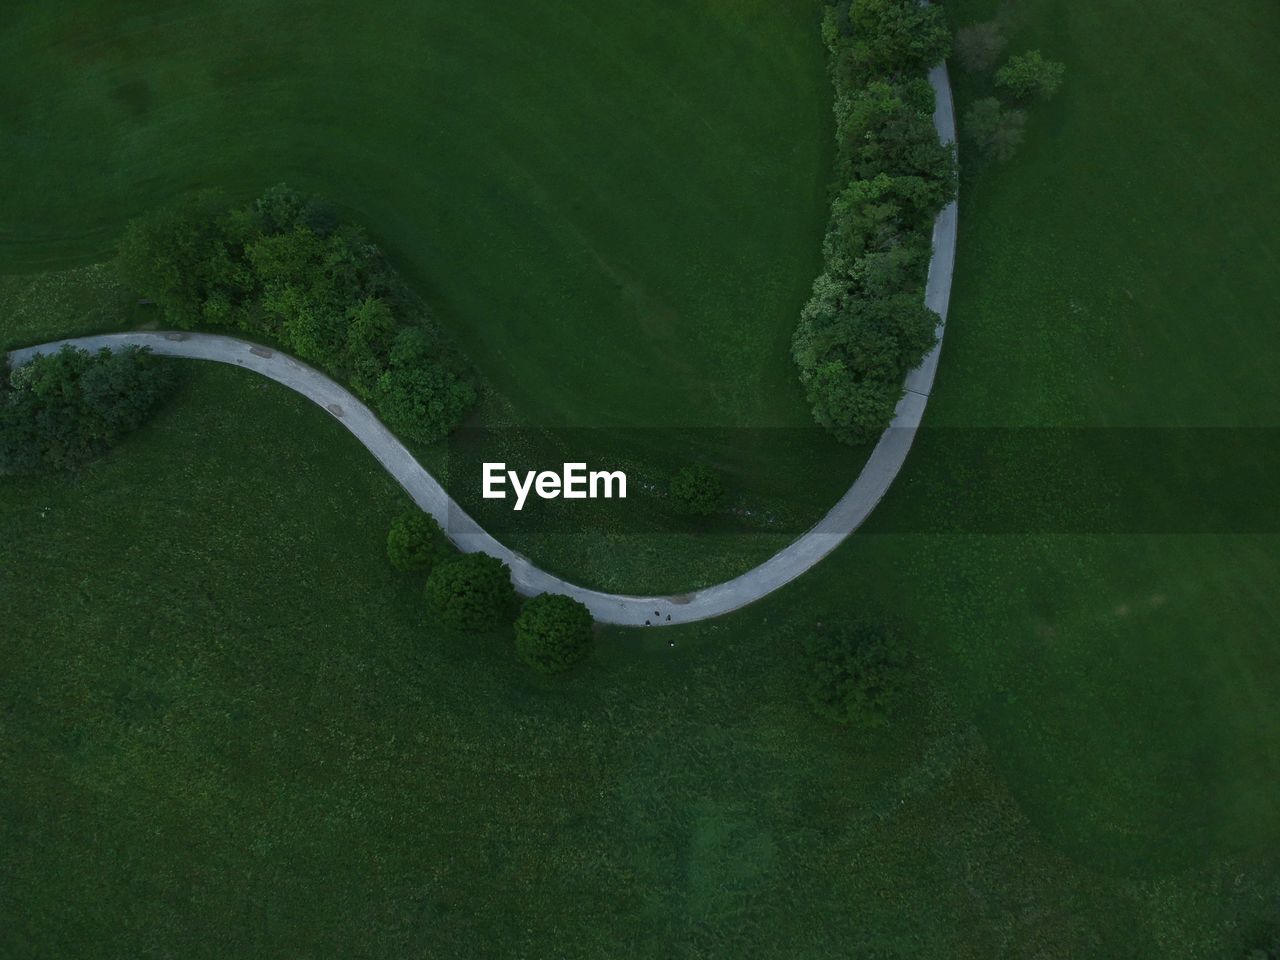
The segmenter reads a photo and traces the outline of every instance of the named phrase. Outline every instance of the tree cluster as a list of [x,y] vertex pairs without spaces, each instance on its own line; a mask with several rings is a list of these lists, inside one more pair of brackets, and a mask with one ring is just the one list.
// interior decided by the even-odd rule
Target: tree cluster
[[382,253],[358,228],[342,224],[325,204],[280,185],[268,191],[251,206],[237,208],[217,193],[201,193],[129,224],[120,246],[121,263],[126,281],[162,308],[168,321],[180,327],[232,328],[273,342],[345,381],[401,435],[427,443],[441,438],[458,425],[476,402],[476,390],[458,357],[443,340],[421,304],[410,293]]
[[104,349],[95,354],[67,345],[57,353],[41,355],[11,371],[0,366],[0,475],[43,473],[77,468],[104,452],[126,434],[142,425],[158,404],[171,392],[174,382],[173,369],[143,348],[129,347],[114,352]]
[[[427,606],[438,622],[450,629],[471,632],[488,631],[509,622],[517,601],[508,565],[486,553],[456,554],[435,519],[416,509],[395,519],[387,536],[387,554],[394,568],[407,573],[429,572],[424,590]],[[515,649],[518,658],[539,673],[554,674],[568,670],[588,655],[593,637],[594,620],[586,606],[570,597],[543,593],[526,601],[514,623]]]
[[[1002,162],[1011,159],[1023,141],[1027,119],[1026,105],[1033,100],[1048,100],[1056,94],[1065,77],[1065,65],[1046,59],[1039,50],[1034,49],[1011,57],[994,74],[994,85],[997,91],[1006,95],[1013,105],[1005,103],[996,95],[975,100],[966,112],[961,124],[962,133],[983,156]],[[1006,44],[999,20],[969,25],[957,32],[956,51],[963,68],[972,73],[987,73],[998,61]]]
[[865,443],[887,427],[901,393],[904,376],[934,344],[937,317],[923,306],[933,220],[955,194],[955,149],[940,143],[933,123],[934,93],[923,73],[949,53],[950,37],[942,10],[910,0],[847,0],[827,9],[823,31],[831,56],[837,132],[837,187],[824,244],[824,269],[802,314],[794,337],[792,353],[816,421],[845,443]]

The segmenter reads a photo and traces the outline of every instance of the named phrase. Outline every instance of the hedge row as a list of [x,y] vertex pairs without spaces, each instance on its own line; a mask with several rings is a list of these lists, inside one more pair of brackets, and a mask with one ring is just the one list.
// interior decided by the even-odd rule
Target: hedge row
[[346,382],[399,434],[425,443],[440,439],[461,422],[476,401],[476,389],[456,355],[445,344],[420,302],[413,297],[375,244],[353,226],[340,224],[327,205],[282,186],[274,187],[250,207],[235,207],[218,193],[203,193],[130,223],[120,246],[121,264],[126,281],[164,310],[166,321],[182,328],[207,327],[233,328],[276,343]]
[[816,421],[845,443],[864,443],[876,437],[889,423],[902,392],[902,379],[934,345],[937,316],[923,304],[934,217],[956,195],[955,148],[940,143],[933,124],[934,95],[925,72],[949,54],[950,34],[940,9],[910,0],[845,0],[826,9],[823,26],[835,92],[837,183],[824,245],[824,268],[802,313],[793,341],[793,354]]

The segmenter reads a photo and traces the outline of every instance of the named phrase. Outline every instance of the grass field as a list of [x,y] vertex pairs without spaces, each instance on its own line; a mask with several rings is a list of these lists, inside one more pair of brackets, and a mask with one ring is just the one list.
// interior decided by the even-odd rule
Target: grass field
[[1097,871],[1060,854],[1022,814],[980,732],[956,710],[930,657],[917,657],[904,714],[890,731],[864,738],[813,718],[800,693],[799,631],[848,610],[848,585],[861,572],[846,551],[795,587],[744,614],[672,633],[604,632],[592,663],[558,682],[537,681],[515,662],[507,635],[444,637],[426,620],[416,582],[392,577],[383,558],[383,527],[404,501],[369,457],[319,410],[272,384],[247,385],[237,370],[191,365],[183,395],[149,428],[76,481],[7,484],[0,500],[0,592],[6,627],[0,638],[0,955],[18,957],[616,957],[1188,957],[1233,956],[1280,896],[1275,874],[1255,857],[1224,857],[1186,869],[1129,876]]
[[[789,357],[789,338],[819,265],[832,153],[829,91],[815,0],[733,3],[543,3],[501,11],[458,3],[297,4],[244,0],[199,10],[185,3],[79,1],[25,8],[0,36],[0,175],[10,186],[0,197],[0,273],[19,285],[34,271],[78,266],[110,256],[125,221],[196,187],[216,186],[246,200],[278,180],[324,194],[382,243],[496,392],[482,414],[485,425],[601,429],[541,445],[526,470],[578,459],[651,477],[657,485],[690,460],[708,459],[723,472],[741,510],[779,519],[745,538],[685,537],[658,511],[628,525],[580,506],[571,535],[524,516],[506,537],[545,566],[593,586],[639,592],[692,589],[746,570],[817,520],[856,476],[868,450],[845,451],[813,426]],[[164,319],[47,309],[18,326],[0,316],[0,342],[13,344]],[[669,425],[714,430],[716,434],[660,435]],[[459,498],[480,490],[477,478],[452,486]],[[742,531],[731,516],[719,526]]]
[[786,354],[792,328],[817,268],[831,166],[830,103],[814,0],[713,4],[543,2],[501,10],[456,3],[307,4],[245,0],[200,9],[171,1],[79,2],[26,6],[0,39],[0,175],[9,186],[0,202],[0,272],[25,272],[101,259],[112,251],[124,222],[195,186],[218,186],[248,198],[278,180],[326,194],[370,228],[431,300],[470,355],[531,423],[558,425],[792,425],[810,422]]
[[[925,493],[956,487],[942,432],[925,436],[869,528],[794,586],[733,617],[669,632],[604,631],[590,665],[547,685],[517,668],[506,637],[444,637],[425,621],[416,583],[391,577],[381,552],[386,523],[404,499],[364,452],[318,408],[237,371],[189,364],[185,392],[153,425],[79,479],[0,486],[0,956],[849,957],[1238,958],[1280,927],[1280,654],[1276,648],[1280,545],[1274,535],[908,534],[941,510]],[[1275,426],[1280,410],[1266,373],[1276,352],[1279,188],[1266,171],[1280,134],[1267,118],[1280,83],[1271,68],[1280,15],[1266,0],[1170,6],[1028,0],[1006,10],[1014,51],[1033,44],[1069,65],[1060,98],[1033,111],[1023,153],[1004,169],[969,167],[963,183],[960,250],[951,321],[929,426]],[[815,720],[801,701],[797,637],[814,623],[854,610],[902,618],[914,653],[911,702],[888,734],[856,737]],[[93,256],[96,235],[65,233],[5,245],[29,267]],[[93,274],[37,294],[28,281],[9,281],[10,302],[44,296],[74,312],[91,308]],[[983,478],[992,500],[1015,503],[1030,495],[1014,448],[1009,473]],[[359,208],[383,237],[396,234],[396,192]],[[947,9],[960,25],[998,12],[986,0],[952,0]],[[957,75],[958,106],[988,92],[984,80]]]
[[[962,185],[959,254],[944,361],[929,412],[929,426],[1277,427],[1280,401],[1266,372],[1280,353],[1277,220],[1280,216],[1280,185],[1263,159],[1280,153],[1280,130],[1268,120],[1280,83],[1271,65],[1280,14],[1272,3],[1235,0],[1226,4],[1183,4],[1157,12],[1138,2],[1074,4],[1027,2],[1004,9],[1013,51],[1035,46],[1069,66],[1067,84],[1054,102],[1033,108],[1024,150],[1006,169],[970,170]],[[958,698],[979,725],[1029,817],[1067,853],[1132,871],[1194,863],[1225,850],[1275,851],[1280,840],[1280,546],[1273,527],[1227,535],[1023,535],[940,538],[857,537],[847,551],[857,580],[882,602],[912,610]],[[912,489],[947,490],[955,467],[934,457],[925,435],[905,478],[873,518],[870,531],[908,528],[936,508]],[[983,497],[1012,502],[1036,496],[1017,471],[984,477]],[[958,25],[988,19],[1001,9],[994,3],[966,0],[947,6]],[[1195,445],[1181,462],[1153,462],[1146,480],[1155,494],[1171,472],[1198,469]],[[989,92],[984,81],[957,73],[958,106]],[[1213,503],[1189,499],[1166,510],[1197,517]]]

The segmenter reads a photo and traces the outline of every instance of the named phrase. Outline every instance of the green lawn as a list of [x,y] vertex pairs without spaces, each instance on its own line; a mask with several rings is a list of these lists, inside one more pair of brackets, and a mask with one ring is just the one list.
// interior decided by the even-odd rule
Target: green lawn
[[603,631],[593,660],[561,681],[540,681],[516,663],[509,635],[446,637],[426,619],[416,580],[395,578],[383,558],[383,529],[404,500],[369,456],[318,410],[279,387],[225,368],[190,365],[183,393],[154,423],[76,480],[6,484],[0,497],[0,608],[0,769],[0,957],[98,957],[700,957],[1233,957],[1280,895],[1275,872],[1256,857],[1219,858],[1177,871],[1118,876],[1063,857],[1027,819],[1000,774],[1001,758],[955,706],[931,657],[916,657],[905,711],[888,732],[862,737],[816,719],[802,700],[797,636],[815,622],[846,613],[859,564],[845,551],[795,587],[740,615],[678,631]]
[[[246,199],[281,179],[331,198],[382,243],[497,393],[482,415],[486,424],[599,428],[571,439],[553,437],[523,469],[580,459],[653,477],[658,486],[679,466],[705,457],[723,471],[740,507],[764,519],[746,539],[678,538],[661,514],[643,513],[630,525],[579,506],[572,534],[523,518],[507,539],[546,566],[591,585],[642,592],[691,589],[746,570],[817,520],[856,476],[867,450],[845,451],[813,426],[788,353],[796,319],[818,269],[832,163],[832,120],[816,0],[668,3],[649,0],[585,4],[554,0],[494,11],[476,4],[398,0],[364,5],[243,0],[202,8],[176,2],[81,0],[26,7],[6,26],[0,44],[0,274],[21,275],[109,257],[125,221],[196,187],[215,186]],[[0,342],[11,344],[138,323],[54,309],[17,327],[0,316]],[[659,434],[672,425],[714,430],[714,434]],[[478,477],[453,484],[457,496],[480,491]]]
[[829,92],[814,0],[671,4],[648,0],[586,4],[557,0],[494,9],[439,0],[308,4],[243,0],[201,8],[178,2],[78,0],[16,10],[0,41],[0,180],[0,272],[24,272],[104,258],[127,220],[194,186],[217,186],[247,197],[280,180],[323,193],[366,224],[422,288],[468,352],[530,422],[557,425],[761,425],[809,423],[786,351],[795,317],[817,270],[831,163]]
[[[1267,158],[1280,155],[1280,129],[1271,120],[1280,78],[1273,68],[1280,10],[1261,0],[1153,8],[1140,2],[1060,4],[1024,2],[1009,14],[1012,52],[1035,46],[1069,66],[1060,97],[1031,111],[1026,145],[1007,168],[970,170],[962,185],[959,253],[948,337],[928,423],[940,436],[923,436],[906,475],[873,518],[869,533],[917,527],[960,480],[954,464],[931,454],[951,426],[1280,427],[1280,402],[1270,372],[1279,353],[1280,182]],[[1080,534],[930,537],[856,537],[845,553],[869,595],[913,613],[956,695],[977,723],[1032,822],[1070,855],[1132,871],[1193,864],[1226,851],[1276,851],[1280,833],[1280,541],[1263,526],[1256,533],[1117,535]],[[981,498],[1000,503],[1030,500],[1015,436],[1005,439],[1010,471],[981,475]],[[1193,443],[1182,459],[1153,461],[1127,494],[1160,498],[1172,473],[1202,469]],[[947,5],[957,25],[988,19],[998,4],[966,0]],[[1160,515],[1195,517],[1215,505],[1208,499],[1163,504]],[[985,82],[957,72],[958,107],[988,92]]]
[[[593,662],[559,682],[538,682],[515,664],[508,636],[444,637],[426,619],[416,583],[391,576],[381,541],[404,496],[326,413],[235,370],[189,364],[184,394],[151,426],[78,479],[0,485],[0,956],[848,957],[1237,958],[1280,925],[1280,545],[1271,534],[927,533],[969,475],[945,456],[951,435],[927,433],[869,528],[795,585],[733,617],[667,632],[603,631]],[[1280,407],[1267,375],[1277,352],[1279,186],[1268,170],[1280,133],[1269,120],[1280,83],[1272,67],[1280,14],[1268,0],[1180,5],[1026,0],[1010,13],[1014,51],[1036,44],[1069,66],[1059,99],[1032,111],[1027,144],[1009,166],[965,171],[956,291],[930,427],[1276,426]],[[801,701],[797,637],[814,623],[854,610],[902,618],[914,655],[911,702],[888,733],[857,737],[813,719]],[[64,228],[5,244],[24,270],[101,255],[132,203],[125,189],[97,228],[79,220],[71,196],[5,195],[2,222],[55,223],[64,203]],[[411,268],[410,198],[371,179],[345,199]],[[92,274],[7,281],[7,304],[52,301],[74,327],[96,301]],[[996,504],[1034,497],[1017,435],[1001,435],[980,489]],[[481,340],[506,333],[463,324],[465,298],[424,258],[422,280],[490,377],[505,376]],[[571,374],[531,376],[512,360],[501,388],[533,412],[556,409]],[[252,147],[233,138],[207,152],[208,177],[252,188],[277,174],[244,174]],[[423,231],[461,261],[475,225],[437,217]],[[288,34],[244,31],[245,70],[254,44],[314,42],[324,18]],[[995,2],[954,0],[947,7],[958,24],[992,16]],[[547,419],[558,424],[614,401],[580,395]],[[10,307],[7,328],[35,336],[46,320]],[[988,91],[983,80],[957,75],[959,108]],[[107,16],[81,29],[150,42]],[[743,395],[717,409],[755,422]],[[153,139],[149,160],[187,141]],[[555,218],[538,214],[527,228],[554,232]],[[33,178],[73,169],[32,163]],[[352,13],[344,38],[370,29]],[[318,144],[295,167],[325,162]]]

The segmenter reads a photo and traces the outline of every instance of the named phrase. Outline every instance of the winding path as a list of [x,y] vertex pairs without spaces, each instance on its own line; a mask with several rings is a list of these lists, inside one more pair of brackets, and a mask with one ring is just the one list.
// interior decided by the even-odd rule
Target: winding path
[[[280,352],[228,336],[192,333],[132,332],[68,339],[13,351],[9,356],[15,365],[68,344],[90,350],[131,345],[147,347],[158,355],[222,362],[246,368],[285,385],[325,408],[354,434],[423,509],[435,516],[462,552],[485,552],[509,564],[515,586],[525,596],[548,592],[568,595],[584,603],[598,621],[622,625],[672,625],[716,617],[747,605],[773,592],[812,568],[862,524],[886,492],[905,462],[933,385],[949,303],[957,229],[955,202],[940,212],[934,226],[932,255],[925,294],[925,304],[939,315],[938,342],[918,368],[909,373],[895,415],[853,485],[817,525],[762,564],[727,582],[679,596],[636,597],[584,589],[543,571],[481,529],[362,402],[328,376]],[[945,64],[931,70],[930,80],[938,97],[934,123],[943,142],[955,141],[954,108]]]

